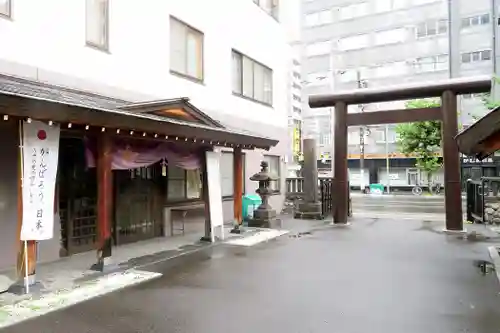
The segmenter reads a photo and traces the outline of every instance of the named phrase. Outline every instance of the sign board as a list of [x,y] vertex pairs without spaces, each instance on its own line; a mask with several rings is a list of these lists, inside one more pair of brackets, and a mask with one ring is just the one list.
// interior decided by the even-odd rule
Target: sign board
[[493,158],[489,157],[482,160],[472,157],[463,157],[462,162],[464,164],[480,164],[489,163],[493,163]]
[[60,130],[59,126],[54,125],[50,126],[42,122],[32,121],[31,123],[23,122],[23,141],[22,145],[23,159],[23,170],[22,193],[23,210],[22,217],[21,240],[45,240],[53,238],[54,220],[54,207],[55,187],[57,174]]
[[389,179],[392,180],[398,180],[399,178],[399,174],[395,173],[397,174],[389,174]]
[[221,181],[220,172],[220,164],[221,154],[218,152],[207,151],[206,156],[207,178],[210,210],[211,232],[211,241],[214,242],[216,238],[223,240],[224,236],[223,216],[222,199]]

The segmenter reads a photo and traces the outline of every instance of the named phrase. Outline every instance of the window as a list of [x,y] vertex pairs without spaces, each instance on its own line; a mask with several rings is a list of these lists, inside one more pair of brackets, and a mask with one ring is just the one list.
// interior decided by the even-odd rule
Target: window
[[279,0],[253,0],[254,4],[255,3],[267,13],[276,19],[278,19],[279,9]]
[[438,1],[440,0],[412,0],[413,3],[411,4],[416,5],[421,5],[433,3]]
[[373,68],[373,77],[378,78],[384,78],[394,76],[403,75],[407,72],[408,68],[406,62],[395,62],[393,63],[387,63]]
[[341,82],[349,82],[356,81],[357,79],[357,70],[353,69],[347,69],[341,73],[340,78]]
[[0,0],[0,16],[10,17],[11,15],[11,0]]
[[321,85],[326,84],[328,83],[329,73],[327,72],[315,72],[313,73],[308,73],[307,75],[306,82],[307,80],[307,85],[311,86],[312,85]]
[[462,28],[467,28],[481,25],[485,25],[490,23],[490,15],[488,14],[482,14],[484,15],[480,15],[464,18],[462,19],[461,24]]
[[368,13],[368,3],[365,2],[346,6],[340,8],[340,18],[341,20],[345,20],[354,18],[367,15]]
[[323,10],[323,11],[312,13],[306,15],[305,20],[306,26],[315,26],[327,24],[332,23],[332,12],[329,10]]
[[387,12],[393,10],[397,10],[405,7],[405,0],[376,0],[375,3],[375,11],[376,13],[380,13]]
[[273,100],[272,83],[272,70],[241,54],[233,50],[233,93],[237,94],[268,105],[272,105]]
[[86,0],[86,44],[95,47],[106,50],[108,50],[109,44],[109,4],[108,0]]
[[404,42],[406,38],[406,30],[403,28],[397,28],[399,29],[395,29],[378,32],[375,35],[375,44],[378,45],[392,44],[395,43]]
[[363,35],[359,35],[343,38],[339,41],[339,49],[342,51],[352,50],[356,49],[360,49],[368,46],[369,44],[369,35],[367,34],[361,34]]
[[484,51],[479,51],[463,53],[461,58],[462,62],[463,63],[471,63],[483,61],[487,61],[491,60],[492,56],[491,54],[491,50],[482,50]]
[[437,71],[442,70],[448,70],[448,61],[449,63],[448,55],[439,55],[435,56],[417,58],[414,63],[415,68],[416,72],[420,73]]
[[417,26],[416,31],[416,36],[417,38],[421,38],[439,35],[444,34],[446,34],[448,30],[448,21],[443,19],[444,20],[435,20],[422,23]]
[[170,68],[171,72],[179,74],[201,81],[203,80],[203,34],[172,17],[170,19]]
[[[221,155],[220,165],[221,181],[221,185],[222,197],[232,197],[234,194],[234,182],[233,153],[231,152],[223,152]],[[243,153],[243,184],[245,184],[245,156]],[[242,187],[245,188],[245,186]]]
[[268,162],[269,167],[269,171],[273,176],[277,178],[277,180],[271,182],[270,187],[271,190],[276,193],[279,193],[281,188],[280,183],[281,185],[280,174],[281,176],[280,160],[280,156],[266,155],[264,157],[264,161]]
[[308,44],[306,48],[306,52],[307,56],[314,56],[328,54],[330,53],[332,48],[331,43],[330,41],[325,41],[323,42],[318,42],[310,44]]
[[293,94],[293,99],[300,102],[301,101],[301,97],[297,95]]
[[302,113],[301,109],[299,107],[293,106],[293,112],[300,114]]
[[186,170],[178,167],[174,165],[169,165],[167,172],[168,181],[167,188],[167,199],[170,201],[176,201],[186,199],[196,199],[201,198],[202,186],[201,175],[199,169],[193,170]]

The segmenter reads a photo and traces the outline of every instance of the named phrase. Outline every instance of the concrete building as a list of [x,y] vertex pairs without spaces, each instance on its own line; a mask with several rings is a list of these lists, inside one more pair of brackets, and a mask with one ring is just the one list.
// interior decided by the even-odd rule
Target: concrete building
[[[305,80],[304,95],[323,93],[334,90],[358,89],[364,86],[375,87],[408,82],[431,81],[448,78],[450,74],[450,57],[449,46],[450,26],[448,22],[448,0],[303,0],[303,58],[302,63]],[[349,163],[351,184],[388,183],[388,177],[393,185],[412,185],[422,180],[420,173],[414,167],[414,160],[397,154],[395,126],[389,125],[387,131],[385,126],[370,126],[365,137],[365,162],[364,181],[360,177],[359,163],[360,149],[360,128],[349,128]],[[454,56],[459,62],[458,72],[453,76],[468,76],[482,74],[491,74],[493,70],[491,0],[461,0],[452,2],[459,5],[456,29],[459,38],[452,48],[457,50]],[[307,107],[304,111],[304,135],[317,138],[320,153],[331,153],[332,143],[330,113],[328,109],[310,111]],[[460,121],[463,126],[469,124],[486,111],[478,96],[462,96]],[[403,102],[363,106],[365,111],[405,107]],[[385,171],[388,152],[390,157],[390,175]],[[350,112],[360,112],[360,107],[354,106]],[[438,172],[436,181],[443,177]]]
[[[282,178],[273,185],[275,192],[270,204],[279,212],[284,198],[285,157],[287,153],[288,91],[290,48],[286,30],[280,22],[286,13],[286,0],[279,4],[277,0],[179,0],[139,2],[130,0],[115,1],[103,0],[70,1],[48,0],[42,2],[29,0],[1,0],[0,7],[0,75],[24,79],[39,90],[55,91],[62,100],[68,94],[77,94],[108,101],[108,105],[118,105],[116,101],[134,103],[148,101],[186,98],[207,117],[229,128],[261,137],[273,138],[281,142],[269,151],[259,149],[244,151],[244,192],[253,193],[258,185],[247,179],[260,170],[260,162],[264,159],[269,162],[271,171]],[[11,197],[16,191],[16,179],[17,151],[10,149],[2,154],[4,163],[13,162],[0,176],[0,203],[2,232],[0,270],[15,264],[16,253],[16,204]],[[231,223],[233,219],[233,162],[231,150],[222,147],[221,174],[224,220]],[[172,185],[168,191],[167,205],[193,203],[199,195],[188,194],[189,180],[185,172],[170,172]],[[55,238],[41,244],[39,261],[52,260],[59,257],[62,245],[72,235],[63,235],[70,227],[63,225],[69,221],[61,216],[61,225],[56,225]],[[1,131],[2,142],[18,142],[15,131]],[[11,90],[8,78],[2,81],[1,91]]]

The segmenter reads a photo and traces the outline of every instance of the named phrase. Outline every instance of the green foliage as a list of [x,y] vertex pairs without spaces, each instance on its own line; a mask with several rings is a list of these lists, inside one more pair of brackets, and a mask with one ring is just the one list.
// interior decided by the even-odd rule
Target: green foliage
[[[483,103],[484,106],[489,110],[491,110],[495,108],[500,106],[500,101],[495,101],[491,95],[492,94],[486,93],[485,93],[481,95],[481,99]],[[495,88],[495,86],[500,84],[500,78],[494,76],[492,80],[493,80],[493,85]]]
[[[416,167],[427,173],[430,182],[432,174],[441,168],[443,163],[442,157],[436,156],[436,152],[438,152],[441,146],[442,137],[441,136],[441,121],[423,121],[421,122],[399,124],[396,128],[396,132],[398,136],[397,142],[399,147],[399,151],[407,156],[414,156],[416,159]],[[406,103],[406,109],[418,108],[439,107],[441,102],[435,99],[422,99],[418,100],[413,100]]]

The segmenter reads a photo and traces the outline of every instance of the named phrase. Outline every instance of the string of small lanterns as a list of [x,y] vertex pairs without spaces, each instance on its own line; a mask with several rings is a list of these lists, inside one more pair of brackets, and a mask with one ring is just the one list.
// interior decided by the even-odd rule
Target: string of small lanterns
[[[206,139],[199,140],[195,138],[190,138],[177,136],[173,136],[165,135],[164,138],[165,140],[181,142],[189,142],[205,144],[206,143],[210,145],[233,148],[252,149],[257,148],[252,145],[243,145],[211,140],[204,140]],[[158,134],[149,134],[143,131],[139,136],[144,138],[149,137],[156,139],[160,139],[162,137]],[[131,136],[137,136],[136,131],[132,130],[128,130],[128,135]],[[120,129],[112,129],[117,134],[124,134],[124,132],[127,132]],[[74,124],[70,122],[65,125],[69,129],[74,129]],[[108,130],[106,127],[98,126],[94,126],[97,128],[101,128],[100,132],[105,132]],[[84,125],[85,132],[91,130],[91,125]],[[7,122],[10,118],[9,115],[3,115],[3,120]],[[33,118],[26,118],[26,123],[31,123]],[[47,121],[48,125],[50,126],[54,125],[54,121]]]

